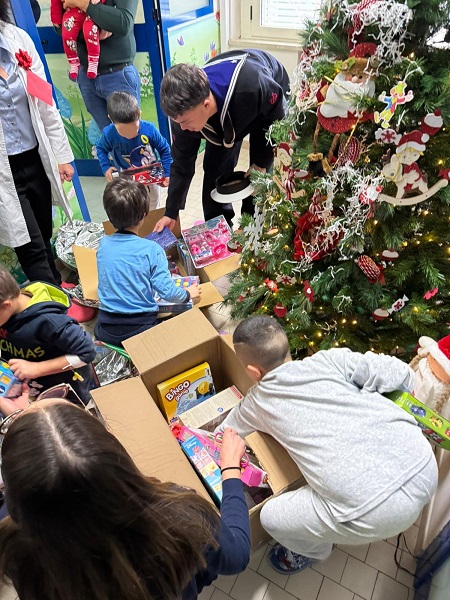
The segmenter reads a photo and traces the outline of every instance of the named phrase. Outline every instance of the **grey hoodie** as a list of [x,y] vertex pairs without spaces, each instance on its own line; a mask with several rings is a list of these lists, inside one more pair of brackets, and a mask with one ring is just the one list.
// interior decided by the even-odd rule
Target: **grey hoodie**
[[286,363],[267,373],[247,394],[238,406],[234,408],[218,429],[222,431],[227,427],[231,427],[244,437],[256,430],[270,434],[286,449],[301,471],[309,484],[321,497],[333,517],[339,522],[353,521],[377,506],[423,468],[432,457],[432,448],[421,432],[414,418],[381,394],[398,389],[411,390],[414,385],[414,374],[407,364],[394,357],[367,352],[363,355],[346,349],[332,349],[319,352],[305,359]]

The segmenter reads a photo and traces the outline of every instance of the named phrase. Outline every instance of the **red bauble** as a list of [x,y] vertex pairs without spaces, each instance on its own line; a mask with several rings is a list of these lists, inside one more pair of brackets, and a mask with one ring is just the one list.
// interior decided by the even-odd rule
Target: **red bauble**
[[378,265],[367,255],[361,255],[356,261],[357,264],[369,280],[370,283],[375,283],[379,281],[383,282],[383,276],[382,271]]
[[267,277],[264,281],[264,283],[269,289],[271,291],[275,293],[279,291],[278,287],[275,281],[271,280],[268,278]]
[[381,309],[375,309],[377,310],[373,311],[372,316],[374,320],[383,320],[389,317],[389,313],[387,310]]
[[285,318],[287,314],[287,308],[283,305],[281,303],[277,303],[279,304],[276,304],[273,310],[274,314],[278,317],[283,318]]

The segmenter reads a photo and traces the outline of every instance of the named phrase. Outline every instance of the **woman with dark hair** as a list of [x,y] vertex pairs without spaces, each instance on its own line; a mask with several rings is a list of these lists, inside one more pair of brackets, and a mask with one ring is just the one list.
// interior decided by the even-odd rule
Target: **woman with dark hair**
[[230,429],[225,430],[221,453],[223,476],[223,500],[220,518],[211,504],[193,491],[143,476],[119,441],[105,429],[101,421],[73,405],[60,400],[43,400],[26,409],[9,426],[2,446],[2,470],[5,486],[5,496],[10,516],[0,522],[0,574],[11,579],[21,600],[156,600],[193,599],[220,574],[232,574],[242,571],[248,563],[250,550],[248,513],[240,479],[240,460],[245,450],[244,442]]
[[[52,216],[52,201],[63,209],[69,218],[72,213],[62,186],[62,182],[71,180],[74,172],[72,165],[73,157],[60,115],[53,100],[50,105],[33,95],[28,84],[28,72],[46,81],[44,68],[34,44],[29,35],[9,22],[9,0],[0,0],[0,157],[2,165],[0,172],[0,244],[14,248],[22,268],[30,281],[41,281],[58,285],[62,282],[55,265],[50,242],[53,233]],[[38,81],[37,87],[42,88]]]

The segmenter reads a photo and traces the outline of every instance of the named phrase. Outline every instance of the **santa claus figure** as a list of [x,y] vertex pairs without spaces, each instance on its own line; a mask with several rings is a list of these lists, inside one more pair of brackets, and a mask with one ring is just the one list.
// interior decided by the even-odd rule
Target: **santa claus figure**
[[390,163],[383,168],[383,173],[388,181],[392,181],[398,186],[396,198],[403,198],[406,192],[418,189],[421,193],[425,193],[428,189],[427,181],[416,162],[426,149],[426,143],[429,139],[429,135],[418,130],[414,130],[401,136],[396,149],[396,154],[391,157]]
[[367,54],[373,54],[376,48],[375,44],[359,44],[343,64],[341,69],[327,89],[324,101],[319,108],[317,114],[320,125],[328,131],[335,133],[342,133],[349,130],[359,121],[367,120],[368,115],[358,111],[356,105],[363,96],[373,97],[375,93],[375,84],[371,76],[370,58],[366,58]]
[[423,335],[419,340],[419,346],[416,357],[411,361],[410,366],[415,372],[416,376],[416,383],[413,394],[416,398],[446,419],[450,421],[450,334],[437,342],[431,338]]

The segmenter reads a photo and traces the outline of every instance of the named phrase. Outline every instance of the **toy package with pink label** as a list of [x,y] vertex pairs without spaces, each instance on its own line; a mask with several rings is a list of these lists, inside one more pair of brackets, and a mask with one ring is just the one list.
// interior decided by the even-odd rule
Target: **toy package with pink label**
[[228,243],[230,242],[232,234],[228,224],[223,216],[219,216],[199,225],[197,225],[189,229],[182,231],[182,235],[196,268],[201,268],[226,258],[236,253],[228,248]]

